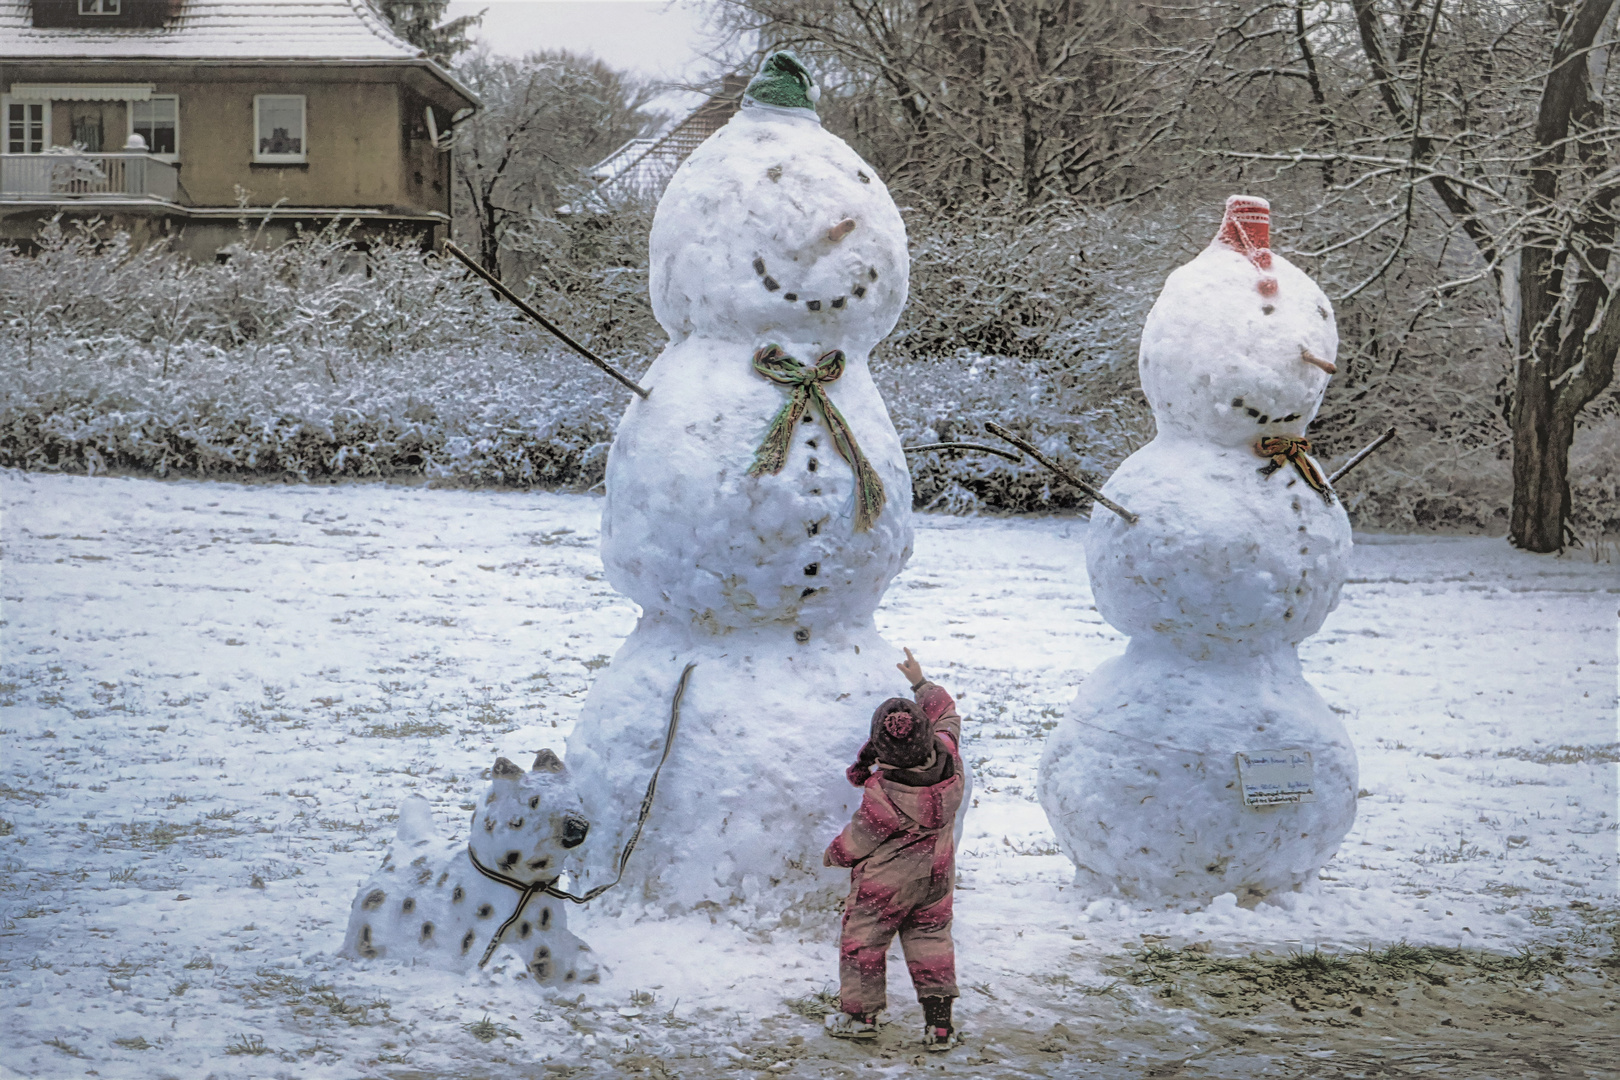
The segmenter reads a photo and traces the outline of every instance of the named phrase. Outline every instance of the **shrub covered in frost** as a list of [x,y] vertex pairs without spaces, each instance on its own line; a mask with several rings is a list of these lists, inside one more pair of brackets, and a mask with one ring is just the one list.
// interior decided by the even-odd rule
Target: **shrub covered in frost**
[[[598,483],[627,392],[557,346],[458,267],[406,244],[373,243],[362,257],[335,229],[265,250],[247,228],[222,264],[198,265],[156,246],[136,251],[126,238],[50,226],[31,256],[0,247],[0,466],[299,478],[420,477],[443,483],[588,488]],[[872,366],[903,442],[994,441],[982,425],[995,419],[1097,482],[1154,432],[1136,380],[1137,334],[1166,274],[1208,240],[1193,221],[1138,205],[1127,210],[953,215],[907,210],[913,253],[911,301],[894,333],[877,347]],[[1340,306],[1341,367],[1311,435],[1331,465],[1394,424],[1402,434],[1341,486],[1348,507],[1361,527],[1494,529],[1503,525],[1510,495],[1507,430],[1492,390],[1508,363],[1488,324],[1463,311],[1438,327],[1392,332],[1406,301],[1387,292]],[[625,208],[609,216],[537,220],[516,236],[509,280],[527,280],[536,305],[632,376],[644,371],[664,341],[646,302],[646,209]],[[956,511],[1062,509],[1084,504],[1078,494],[1036,465],[953,451],[911,456],[917,507]],[[1619,530],[1620,427],[1612,395],[1585,416],[1571,460],[1576,528]]]

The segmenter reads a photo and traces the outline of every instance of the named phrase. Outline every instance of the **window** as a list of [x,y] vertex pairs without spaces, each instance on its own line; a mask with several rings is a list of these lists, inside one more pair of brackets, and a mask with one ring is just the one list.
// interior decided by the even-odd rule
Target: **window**
[[121,13],[121,0],[78,0],[78,9],[80,15],[117,15]]
[[48,137],[48,112],[46,102],[6,102],[5,109],[4,149],[7,154],[43,153]]
[[254,160],[258,162],[277,163],[297,163],[305,161],[305,97],[301,95],[259,95],[254,98],[256,136]]
[[130,103],[130,134],[140,134],[146,142],[148,153],[154,156],[171,157],[177,156],[178,101],[176,96],[154,96],[146,101],[134,101]]

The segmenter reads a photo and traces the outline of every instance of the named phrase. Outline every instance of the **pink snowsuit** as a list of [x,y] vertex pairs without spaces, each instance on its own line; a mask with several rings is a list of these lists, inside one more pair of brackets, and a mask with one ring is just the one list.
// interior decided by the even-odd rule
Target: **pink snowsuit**
[[914,787],[890,781],[880,769],[864,783],[862,802],[851,822],[826,850],[824,865],[851,867],[851,891],[845,906],[840,952],[841,1005],[844,1013],[872,1015],[886,1007],[886,956],[889,945],[898,931],[917,997],[958,997],[951,932],[954,873],[954,817],[964,795],[963,768],[959,752],[960,722],[952,697],[940,686],[927,681],[917,688],[916,699],[933,727],[937,739],[951,755],[952,775],[929,787]]

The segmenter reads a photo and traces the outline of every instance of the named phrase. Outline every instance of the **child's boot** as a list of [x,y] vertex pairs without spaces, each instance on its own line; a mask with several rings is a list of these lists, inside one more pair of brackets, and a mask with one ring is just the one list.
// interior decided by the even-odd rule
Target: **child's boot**
[[961,1041],[953,1029],[952,1018],[953,997],[925,997],[920,999],[925,1015],[924,1047],[930,1052],[946,1052]]
[[839,1038],[866,1040],[878,1038],[877,1014],[853,1014],[840,1011],[826,1015],[825,1026],[829,1035]]

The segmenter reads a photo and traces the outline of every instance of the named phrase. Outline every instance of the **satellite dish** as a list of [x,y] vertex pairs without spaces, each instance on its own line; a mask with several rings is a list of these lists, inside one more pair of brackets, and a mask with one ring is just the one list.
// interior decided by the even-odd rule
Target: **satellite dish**
[[438,130],[432,107],[425,106],[424,111],[430,143],[438,150],[445,151],[449,149],[453,135],[453,131],[445,133],[442,138]]

